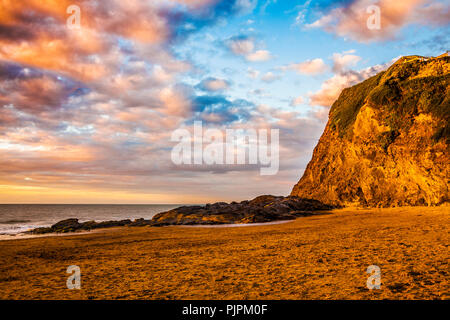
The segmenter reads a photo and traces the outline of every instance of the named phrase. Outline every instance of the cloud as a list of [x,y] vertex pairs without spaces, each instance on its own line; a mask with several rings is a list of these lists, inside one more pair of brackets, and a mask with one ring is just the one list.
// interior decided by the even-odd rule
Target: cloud
[[428,38],[407,44],[410,46],[415,49],[422,49],[425,47],[430,48],[428,49],[432,52],[428,55],[433,55],[437,52],[442,53],[449,49],[450,47],[450,35],[445,31],[447,30],[444,30],[438,34]]
[[[81,7],[81,29],[73,30],[66,27],[68,1],[34,1],[24,4],[2,6],[0,30],[0,59],[2,66],[2,85],[0,89],[0,104],[13,105],[15,110],[24,110],[35,113],[51,109],[65,110],[70,107],[75,113],[74,100],[78,106],[91,101],[80,97],[80,93],[88,93],[107,106],[112,102],[125,108],[144,107],[177,117],[188,115],[190,107],[190,94],[179,81],[179,75],[192,69],[190,63],[175,56],[171,46],[182,41],[190,34],[225,17],[251,9],[255,1],[177,0],[166,2],[144,2],[133,0],[125,2],[117,0],[110,1],[107,6],[94,4],[87,0],[81,0],[76,3]],[[218,89],[224,83],[210,83],[209,89]],[[184,28],[189,23],[193,28]],[[174,92],[181,87],[181,92]]]
[[[375,41],[382,41],[394,39],[405,26],[412,24],[419,24],[433,26],[443,26],[449,24],[450,6],[442,2],[434,2],[430,0],[406,0],[402,1],[380,0],[376,2],[369,0],[354,0],[344,2],[313,22],[304,26],[307,28],[322,28],[326,31],[364,43]],[[380,29],[368,29],[367,22],[373,12],[367,12],[370,5],[376,5],[380,8],[381,16],[381,25]]]
[[381,65],[378,65],[357,71],[351,70],[345,71],[339,68],[340,73],[336,74],[332,77],[324,81],[320,90],[309,95],[310,101],[309,105],[329,107],[336,101],[343,89],[350,87],[377,74],[382,71],[385,70],[395,62],[399,58],[395,58],[389,62]]
[[239,37],[234,37],[228,40],[227,42],[228,46],[233,53],[237,55],[243,55],[245,56],[252,53],[254,51],[255,47],[254,40],[245,36],[237,36]]
[[259,77],[260,72],[257,70],[255,70],[249,67],[247,70],[247,76],[250,78],[255,79]]
[[[170,138],[170,133],[193,116],[223,116],[224,122],[248,117],[248,111],[238,111],[245,104],[231,99],[230,105],[212,106],[202,111],[194,112],[195,100],[193,88],[180,82],[180,76],[193,69],[191,63],[174,54],[173,46],[182,42],[190,35],[229,16],[252,11],[255,1],[178,0],[164,1],[111,0],[106,4],[83,0],[75,2],[81,7],[81,29],[72,31],[66,27],[67,7],[71,2],[53,1],[0,2],[0,142],[2,183],[28,182],[40,186],[94,188],[115,188],[121,190],[171,191],[169,184],[157,177],[171,174],[167,164],[171,158],[166,146]],[[204,88],[218,89],[224,84],[219,81]],[[145,181],[150,174],[155,177]],[[23,180],[25,174],[31,180]]]
[[443,2],[439,2],[433,1],[435,2],[427,3],[413,12],[413,17],[410,19],[413,21],[424,25],[441,26],[445,26],[450,24],[450,4]]
[[190,98],[190,92],[189,88],[180,85],[176,85],[178,86],[169,87],[162,89],[160,93],[160,98],[164,105],[161,111],[166,114],[169,115],[188,116],[190,113],[192,108]]
[[297,72],[298,73],[308,75],[316,75],[321,74],[327,71],[327,67],[323,60],[319,58],[317,58],[312,60],[308,60],[304,62],[289,65],[281,68],[284,70],[292,70]]
[[268,72],[262,76],[261,79],[263,81],[267,83],[270,83],[280,79],[280,76],[275,74],[272,72]]
[[249,54],[245,57],[247,61],[256,62],[261,62],[270,60],[273,58],[269,51],[265,50],[258,50],[254,52]]
[[24,67],[18,64],[0,61],[0,105],[13,105],[18,109],[34,113],[38,113],[44,110],[59,108],[61,104],[65,102],[71,94],[76,94],[81,84],[70,80],[58,78],[55,74],[29,67]]
[[348,72],[350,73],[335,75],[331,78],[325,81],[322,85],[320,90],[315,93],[310,95],[310,105],[313,105],[330,107],[338,97],[343,89],[351,86],[360,82],[361,78],[358,73]]
[[272,59],[273,57],[269,51],[265,50],[256,50],[256,45],[254,39],[247,36],[242,35],[233,37],[225,41],[225,43],[229,49],[232,53],[239,56],[243,56],[247,61],[252,62],[262,62],[267,61]]
[[329,108],[320,106],[314,106],[313,109],[308,112],[308,116],[311,118],[316,119],[319,121],[327,122],[329,115]]
[[197,114],[197,118],[204,121],[219,124],[229,124],[238,121],[247,121],[250,117],[250,111],[253,106],[253,103],[244,99],[238,99],[232,100],[222,95],[202,95],[194,98],[194,110]]
[[211,77],[201,81],[196,87],[197,88],[201,90],[214,92],[215,91],[223,91],[229,88],[230,84],[228,81]]
[[[149,201],[204,201],[238,197],[247,198],[265,192],[256,168],[247,166],[223,168],[217,170],[173,167],[170,160],[170,134],[177,128],[190,126],[194,120],[203,120],[205,125],[224,130],[228,128],[280,128],[282,171],[270,185],[276,194],[288,193],[298,176],[298,166],[308,161],[313,147],[325,124],[297,113],[284,112],[273,106],[263,111],[250,101],[219,94],[231,84],[223,79],[205,77],[199,85],[206,90],[198,97],[190,77],[198,70],[190,57],[177,50],[192,35],[235,14],[244,14],[253,11],[257,1],[180,0],[162,1],[112,0],[107,3],[84,0],[75,1],[82,9],[81,30],[66,29],[66,9],[70,1],[12,1],[6,6],[0,1],[0,143],[0,172],[2,184],[14,187],[37,188],[40,192],[33,195],[23,193],[16,195],[17,201],[54,201],[59,193],[61,202],[73,201],[72,194],[78,194],[77,202],[87,201],[86,195],[100,192],[92,202]],[[267,61],[272,56],[261,41],[247,38],[229,50],[249,62]],[[248,76],[260,79],[261,72],[249,68]],[[275,71],[263,75],[264,80],[271,80],[278,75]],[[11,199],[1,191],[0,200]],[[264,91],[256,89],[253,94],[265,95]],[[249,184],[256,186],[251,188],[241,187]]]
[[[181,0],[163,1],[142,1],[132,0],[125,2],[118,0],[110,0],[107,5],[98,5],[88,0],[79,0],[76,4],[80,6],[82,15],[80,29],[72,30],[66,27],[67,7],[72,3],[65,1],[35,1],[19,4],[2,6],[2,23],[0,27],[0,59],[6,60],[54,71],[82,81],[94,81],[118,72],[119,58],[125,52],[116,52],[118,41],[122,43],[133,43],[126,49],[137,54],[144,54],[147,59],[164,61],[169,66],[174,60],[169,45],[182,41],[189,35],[208,25],[216,23],[221,18],[240,13],[252,7],[254,1],[237,0],[227,1],[206,0],[190,1]],[[153,55],[146,54],[151,50]],[[185,28],[189,24],[193,28]]]
[[268,97],[270,96],[265,90],[261,89],[254,89],[249,92],[250,95],[255,95],[263,97]]
[[340,73],[347,70],[351,67],[355,66],[361,59],[362,58],[356,55],[341,53],[334,53],[332,57],[333,63],[333,72],[338,73]]
[[291,100],[290,105],[291,106],[296,106],[300,105],[304,103],[304,98],[302,96],[298,96],[300,97],[297,97]]
[[248,14],[252,12],[255,8],[258,2],[257,0],[237,0],[235,4],[237,10],[242,14]]

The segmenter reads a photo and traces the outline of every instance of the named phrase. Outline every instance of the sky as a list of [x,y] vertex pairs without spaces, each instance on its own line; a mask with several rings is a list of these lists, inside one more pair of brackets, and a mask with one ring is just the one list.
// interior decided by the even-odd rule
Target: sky
[[[301,176],[326,125],[329,109],[342,90],[387,69],[399,56],[412,55],[436,56],[449,49],[449,1],[411,0],[343,0],[337,1],[227,0],[154,0],[150,1],[34,0],[14,1],[0,0],[0,203],[157,203],[196,204],[219,201],[240,201],[264,194],[287,195]],[[181,127],[191,132],[199,120],[204,127],[224,132],[228,129],[279,130],[279,171],[273,175],[260,175],[260,167],[253,165],[176,165],[170,156],[176,143],[171,136]],[[375,11],[367,9],[375,4],[380,12],[379,28],[373,28]]]

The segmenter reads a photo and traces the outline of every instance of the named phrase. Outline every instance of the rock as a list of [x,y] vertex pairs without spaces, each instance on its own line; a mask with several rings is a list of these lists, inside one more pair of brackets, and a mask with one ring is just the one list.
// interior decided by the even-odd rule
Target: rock
[[87,230],[95,229],[96,228],[98,224],[94,221],[92,220],[90,221],[84,222],[80,228],[80,229]]
[[117,221],[103,221],[101,222],[89,221],[81,223],[76,219],[66,219],[58,222],[50,227],[41,228],[37,228],[28,232],[34,234],[57,233],[62,233],[92,230],[102,228],[106,228],[124,226],[158,226],[181,225],[207,225],[245,223],[259,223],[280,220],[289,220],[297,217],[315,214],[319,211],[326,211],[334,208],[332,206],[324,204],[317,200],[303,199],[294,196],[286,197],[265,195],[256,198],[250,201],[234,202],[228,204],[224,202],[220,202],[203,206],[184,206],[165,212],[155,215],[152,220],[138,219],[132,221],[128,219]]
[[211,204],[204,206],[185,206],[155,215],[152,220],[152,226],[183,225],[211,225],[215,224],[256,223],[267,222],[279,220],[295,219],[296,217],[314,214],[313,211],[325,211],[333,209],[333,206],[326,205],[316,200],[304,199],[293,196],[288,197],[265,195],[256,198],[250,201],[234,202],[229,204],[222,202]]
[[51,226],[52,229],[57,230],[67,229],[74,228],[76,229],[77,228],[81,225],[78,221],[78,219],[72,218],[70,219],[66,219],[58,222]]
[[[128,219],[127,220],[113,221],[105,221],[101,222],[89,221],[81,223],[78,222],[78,219],[71,218],[60,221],[49,227],[40,228],[36,228],[27,232],[33,234],[58,233],[63,233],[79,231],[85,231],[102,228],[116,227],[130,225],[132,224],[132,221]],[[147,220],[147,224],[151,221]]]
[[387,70],[355,86],[345,89],[331,108],[328,123],[314,151],[313,156],[302,177],[292,190],[291,195],[303,198],[317,199],[324,203],[335,205],[377,207],[439,205],[449,201],[450,154],[450,57],[444,56],[425,60],[412,57],[402,58]]
[[36,228],[28,232],[28,233],[37,234],[44,234],[53,232],[51,228],[49,227],[38,227],[40,228]]
[[133,222],[131,220],[127,219],[126,220],[114,221],[108,221],[98,222],[95,226],[95,228],[106,228],[124,226],[129,225]]
[[131,226],[142,226],[151,225],[151,220],[146,220],[142,218],[138,219],[137,219],[132,222],[126,225]]

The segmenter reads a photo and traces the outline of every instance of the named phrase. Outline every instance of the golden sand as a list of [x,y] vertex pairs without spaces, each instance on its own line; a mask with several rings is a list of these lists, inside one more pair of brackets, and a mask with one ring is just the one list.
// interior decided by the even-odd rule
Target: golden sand
[[[61,237],[44,237],[18,240],[0,241],[0,299],[7,299],[391,299],[450,299],[449,237],[450,207],[426,208],[416,207],[385,209],[341,209],[327,215],[300,218],[290,223],[240,228],[123,227],[105,230],[101,232]],[[81,290],[68,290],[66,268],[71,265],[78,265],[81,269]],[[366,270],[371,264],[381,267],[381,289],[369,290],[366,285],[367,277]]]

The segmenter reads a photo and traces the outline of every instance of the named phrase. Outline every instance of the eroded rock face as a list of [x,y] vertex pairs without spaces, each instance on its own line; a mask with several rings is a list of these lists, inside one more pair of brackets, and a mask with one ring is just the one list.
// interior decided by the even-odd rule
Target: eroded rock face
[[450,132],[450,58],[446,56],[424,60],[419,57],[406,57],[399,60],[386,71],[355,86],[344,90],[331,108],[329,120],[303,176],[293,189],[291,195],[319,200],[325,203],[337,205],[383,207],[410,205],[439,205],[449,201],[450,158],[449,154]]

